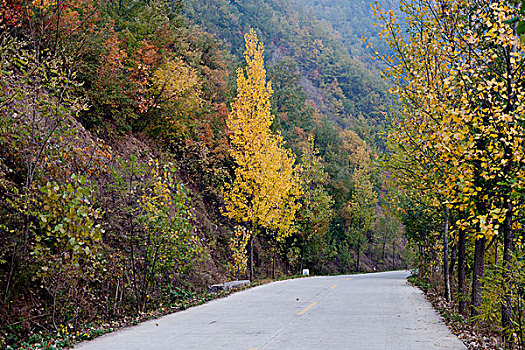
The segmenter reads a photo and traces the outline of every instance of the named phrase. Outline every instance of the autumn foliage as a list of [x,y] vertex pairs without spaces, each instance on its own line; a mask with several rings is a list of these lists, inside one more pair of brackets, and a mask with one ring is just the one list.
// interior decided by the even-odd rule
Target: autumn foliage
[[[256,33],[253,29],[245,36],[246,44],[245,56],[247,68],[237,70],[237,83],[238,91],[236,100],[232,108],[232,113],[226,122],[231,133],[230,140],[230,154],[236,164],[235,171],[235,179],[232,185],[227,185],[224,194],[226,215],[248,225],[255,233],[261,229],[270,230],[276,233],[275,239],[278,241],[290,234],[290,229],[299,204],[295,202],[301,192],[294,164],[295,158],[290,150],[284,148],[283,138],[269,130],[273,120],[270,111],[270,97],[272,93],[271,85],[266,82],[266,73],[263,60],[263,46],[258,42]],[[253,268],[249,275],[253,278]]]

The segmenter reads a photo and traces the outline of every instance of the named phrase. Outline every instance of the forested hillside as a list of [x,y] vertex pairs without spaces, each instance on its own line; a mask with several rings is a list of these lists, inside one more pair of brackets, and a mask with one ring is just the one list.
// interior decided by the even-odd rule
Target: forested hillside
[[391,101],[377,73],[350,49],[328,22],[318,20],[307,10],[288,1],[174,1],[154,0],[124,1],[77,0],[55,1],[0,0],[0,347],[60,348],[145,317],[185,307],[184,302],[211,297],[203,294],[210,284],[238,278],[262,279],[291,276],[308,267],[313,275],[405,268],[405,244],[394,208],[385,200],[390,194],[375,161],[386,148],[382,136]]
[[[332,1],[314,0],[294,0],[295,3],[304,7],[313,18],[329,23],[341,38],[341,42],[347,49],[352,57],[357,58],[373,67],[381,62],[374,59],[373,51],[367,49],[362,40],[364,36],[368,43],[372,43],[374,51],[380,52],[385,55],[393,52],[386,42],[380,39],[379,34],[381,29],[374,16],[372,7],[376,2],[372,2],[353,0],[336,0]],[[382,0],[377,2],[378,5],[387,10],[391,10],[400,15],[403,13],[399,11],[399,2],[395,0]],[[401,20],[400,24],[403,28],[405,23]]]

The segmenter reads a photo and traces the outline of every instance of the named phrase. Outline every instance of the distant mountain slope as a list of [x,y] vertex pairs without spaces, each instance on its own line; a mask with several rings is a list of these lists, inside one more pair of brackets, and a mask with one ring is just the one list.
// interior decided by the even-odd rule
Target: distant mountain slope
[[[371,62],[371,52],[365,49],[361,39],[364,34],[373,44],[374,48],[381,52],[387,53],[391,51],[386,44],[380,41],[378,35],[381,27],[373,25],[376,22],[370,6],[377,1],[371,0],[290,0],[293,2],[302,6],[319,20],[328,22],[341,36],[341,41],[348,50],[352,57],[358,57],[365,62]],[[381,0],[376,2],[383,8],[395,10],[398,8],[399,4],[398,0]]]
[[342,38],[327,21],[319,21],[313,13],[289,0],[252,0],[238,1],[216,0],[186,0],[185,13],[192,20],[217,36],[225,42],[236,56],[240,57],[243,50],[243,35],[252,27],[257,28],[266,47],[270,70],[281,62],[290,62],[297,67],[300,78],[301,85],[307,93],[309,98],[315,102],[318,110],[329,117],[342,128],[355,130],[360,137],[381,148],[377,134],[383,129],[384,113],[388,108],[388,100],[384,92],[386,88],[376,72],[367,67],[361,60],[351,56],[350,52],[345,46]]

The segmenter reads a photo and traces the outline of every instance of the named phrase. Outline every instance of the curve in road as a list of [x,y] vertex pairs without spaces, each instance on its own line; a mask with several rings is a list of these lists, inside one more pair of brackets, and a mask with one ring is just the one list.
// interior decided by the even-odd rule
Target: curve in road
[[233,294],[226,298],[216,300],[203,305],[124,329],[89,342],[78,344],[76,348],[84,350],[201,349],[276,350],[291,349],[399,350],[466,349],[462,342],[450,332],[419,290],[405,283],[409,273],[405,271],[357,275],[303,278],[272,283]]

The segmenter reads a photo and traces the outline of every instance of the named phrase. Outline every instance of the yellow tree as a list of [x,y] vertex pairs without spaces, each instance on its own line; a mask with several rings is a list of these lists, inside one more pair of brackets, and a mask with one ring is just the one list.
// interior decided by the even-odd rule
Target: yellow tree
[[163,110],[151,124],[148,128],[157,133],[161,133],[172,138],[189,137],[188,120],[192,115],[200,112],[203,101],[200,96],[202,88],[197,72],[186,64],[179,57],[175,57],[168,60],[163,64],[153,73],[150,91],[151,97],[151,101],[145,104],[150,110],[155,109],[157,113]]
[[298,206],[295,202],[299,188],[296,172],[294,168],[295,158],[291,151],[284,148],[284,142],[280,134],[273,134],[270,129],[273,119],[271,112],[270,98],[273,91],[270,83],[266,81],[266,73],[263,60],[263,45],[259,43],[255,32],[252,28],[245,36],[246,50],[244,54],[246,61],[246,68],[237,70],[237,97],[232,106],[232,111],[227,120],[227,125],[230,131],[230,155],[235,163],[235,178],[233,184],[226,184],[224,191],[224,215],[250,226],[253,233],[250,238],[250,279],[253,279],[253,240],[259,227],[276,231],[278,239],[289,234],[289,228],[297,210]]
[[[401,1],[410,27],[406,38],[401,35],[393,14],[376,9],[379,18],[385,21],[383,35],[396,53],[395,57],[384,57],[390,68],[386,72],[398,83],[393,90],[403,105],[403,112],[395,127],[398,143],[408,143],[418,156],[409,156],[412,164],[418,163],[435,164],[441,173],[433,189],[443,204],[462,213],[464,217],[455,223],[459,232],[470,231],[475,242],[475,249],[472,282],[472,315],[479,315],[482,305],[481,290],[487,241],[494,241],[503,235],[504,249],[504,271],[509,271],[515,232],[520,228],[519,215],[522,205],[524,178],[524,90],[522,80],[525,70],[525,50],[515,29],[520,7],[515,2],[493,1],[489,5],[476,1],[445,0],[441,1],[422,0],[418,1]],[[504,288],[501,297],[503,326],[507,328],[511,326],[511,288]],[[502,284],[509,285],[505,277]],[[428,174],[440,174],[430,170]],[[432,179],[424,174],[423,178]]]

